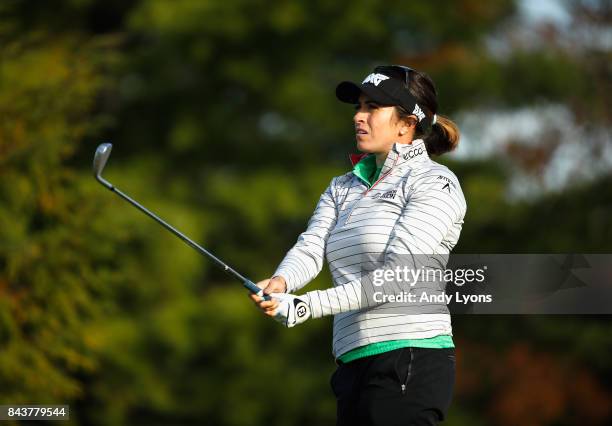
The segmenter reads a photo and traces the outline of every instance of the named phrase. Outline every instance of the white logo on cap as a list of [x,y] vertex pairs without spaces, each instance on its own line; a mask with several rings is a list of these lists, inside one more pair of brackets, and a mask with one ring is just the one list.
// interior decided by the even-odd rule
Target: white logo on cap
[[371,83],[375,85],[376,86],[378,86],[380,82],[390,78],[389,77],[385,75],[378,73],[371,73],[363,80],[362,84]]
[[419,104],[415,104],[414,110],[413,110],[412,114],[416,115],[419,121],[419,122],[425,118],[425,115],[421,109],[418,105]]

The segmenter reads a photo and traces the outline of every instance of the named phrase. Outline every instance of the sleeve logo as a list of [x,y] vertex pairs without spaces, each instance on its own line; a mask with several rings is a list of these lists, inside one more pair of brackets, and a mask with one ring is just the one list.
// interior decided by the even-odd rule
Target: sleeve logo
[[437,180],[442,180],[444,183],[443,187],[442,185],[442,190],[448,190],[449,194],[451,191],[451,185],[453,189],[456,189],[456,185],[455,184],[452,180],[445,176],[439,175],[437,178]]

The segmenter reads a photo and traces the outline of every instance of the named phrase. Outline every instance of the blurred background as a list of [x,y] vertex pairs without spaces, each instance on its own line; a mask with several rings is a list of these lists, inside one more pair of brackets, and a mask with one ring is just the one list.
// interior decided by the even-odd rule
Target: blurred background
[[[343,79],[362,79],[376,64],[399,63],[428,72],[437,84],[441,113],[455,119],[463,133],[458,151],[440,159],[460,177],[469,208],[456,253],[610,253],[612,249],[612,68],[612,5],[607,0],[394,1],[258,0],[64,0],[33,1],[3,0],[0,4],[0,404],[70,403],[72,424],[328,425],[335,422],[335,401],[328,383],[335,366],[331,354],[331,319],[321,319],[287,331],[255,311],[241,286],[149,219],[101,187],[90,175],[96,145],[110,140],[115,145],[105,177],[253,280],[268,278],[302,230],[330,179],[349,170],[348,154],[354,151],[353,108],[335,101],[334,86]],[[603,425],[612,422],[612,320],[604,316],[457,316],[453,317],[458,365],[455,399],[446,425]],[[326,268],[308,289],[331,285]]]

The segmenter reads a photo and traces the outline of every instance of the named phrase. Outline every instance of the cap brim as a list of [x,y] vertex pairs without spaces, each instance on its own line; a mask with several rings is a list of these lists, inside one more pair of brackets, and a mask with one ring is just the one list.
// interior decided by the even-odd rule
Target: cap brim
[[348,81],[342,81],[336,88],[336,96],[341,102],[353,104],[357,104],[361,93],[360,87],[356,84],[352,82]]
[[355,104],[359,104],[359,97],[363,92],[369,99],[382,105],[398,105],[399,101],[389,96],[373,84],[368,84],[358,85],[352,82],[344,81],[339,84],[336,88],[336,97],[341,101],[346,103]]

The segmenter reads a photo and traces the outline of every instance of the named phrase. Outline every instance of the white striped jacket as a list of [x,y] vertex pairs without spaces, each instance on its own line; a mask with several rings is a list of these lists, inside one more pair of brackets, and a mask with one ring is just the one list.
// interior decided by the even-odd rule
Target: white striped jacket
[[446,266],[447,256],[458,241],[466,210],[466,203],[457,178],[448,168],[429,159],[423,140],[417,139],[411,144],[395,144],[386,159],[378,179],[370,188],[352,172],[333,178],[329,186],[322,195],[305,231],[284,258],[274,275],[283,277],[287,283],[288,292],[293,293],[306,285],[321,271],[324,257],[327,259],[335,287],[322,291],[310,291],[304,296],[309,302],[313,318],[334,314],[333,354],[336,358],[355,348],[372,343],[401,339],[418,339],[452,334],[450,315],[445,304],[433,314],[388,313],[384,311],[384,304],[375,302],[362,287],[361,276],[364,260],[378,257],[387,265],[395,257],[419,254],[444,258],[442,269]]

